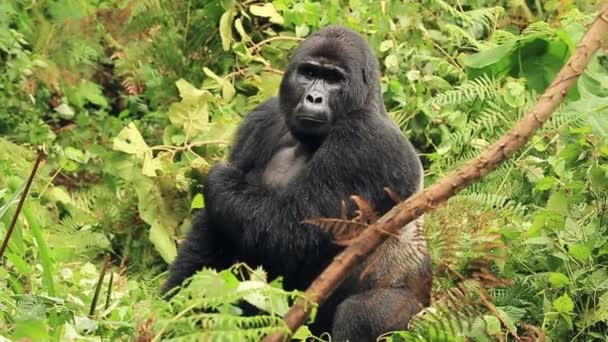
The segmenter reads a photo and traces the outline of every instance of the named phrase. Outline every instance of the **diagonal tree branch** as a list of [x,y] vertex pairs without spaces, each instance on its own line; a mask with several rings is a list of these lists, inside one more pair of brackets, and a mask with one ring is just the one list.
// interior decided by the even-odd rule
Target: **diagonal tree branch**
[[[389,235],[381,232],[397,234],[403,226],[424,214],[493,170],[502,162],[512,155],[529,140],[536,131],[551,115],[565,97],[567,92],[584,70],[599,47],[608,29],[608,2],[604,2],[597,17],[590,26],[571,57],[558,74],[553,82],[545,91],[534,106],[513,128],[486,151],[451,174],[443,178],[422,192],[416,194],[394,207],[386,214],[354,240],[352,244],[336,257],[330,265],[317,277],[306,291],[305,295],[309,300],[321,305],[342,282],[352,268],[358,264],[382,243]],[[284,317],[286,324],[292,332],[306,322],[313,308],[308,301],[299,299]],[[279,333],[265,337],[265,342],[284,341],[288,336]]]

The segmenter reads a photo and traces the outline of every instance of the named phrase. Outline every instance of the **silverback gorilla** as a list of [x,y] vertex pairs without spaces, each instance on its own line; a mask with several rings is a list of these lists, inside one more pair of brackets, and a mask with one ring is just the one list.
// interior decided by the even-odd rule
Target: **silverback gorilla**
[[[203,184],[206,209],[199,211],[171,269],[162,292],[167,292],[204,267],[223,269],[240,260],[254,266],[262,265],[270,277],[283,276],[285,289],[305,289],[340,250],[326,232],[302,222],[306,219],[324,217],[340,217],[342,200],[348,203],[349,214],[353,215],[356,208],[349,197],[355,194],[369,201],[380,214],[386,212],[395,204],[383,189],[387,187],[404,199],[420,189],[422,176],[421,164],[415,151],[386,113],[382,100],[377,60],[365,40],[355,32],[339,26],[330,26],[312,35],[299,46],[289,64],[281,83],[279,96],[268,100],[249,113],[240,127],[227,164],[219,163],[210,170]],[[319,310],[315,323],[311,326],[313,333],[331,332],[334,340],[373,341],[380,334],[394,330],[405,330],[411,317],[430,303],[431,270],[427,253],[411,253],[406,247],[413,235],[409,225],[399,238],[390,238],[367,261],[369,268],[362,274],[365,264],[356,269]]]

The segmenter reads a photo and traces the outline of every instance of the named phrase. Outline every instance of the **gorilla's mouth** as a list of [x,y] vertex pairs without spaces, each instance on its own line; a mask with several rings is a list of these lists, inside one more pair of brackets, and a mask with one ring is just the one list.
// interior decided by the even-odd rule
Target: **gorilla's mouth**
[[297,120],[302,122],[314,124],[324,124],[329,122],[327,114],[323,113],[315,114],[310,114],[306,113],[308,114],[296,114],[295,117]]

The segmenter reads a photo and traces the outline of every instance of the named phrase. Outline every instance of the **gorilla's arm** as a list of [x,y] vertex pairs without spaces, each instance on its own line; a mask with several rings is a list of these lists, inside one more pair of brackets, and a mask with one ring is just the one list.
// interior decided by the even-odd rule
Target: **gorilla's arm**
[[[257,252],[255,258],[270,258],[283,267],[277,273],[298,272],[308,258],[312,260],[327,259],[327,254],[338,249],[332,244],[329,236],[316,227],[302,224],[302,220],[318,217],[338,217],[340,213],[340,202],[356,193],[374,203],[379,211],[384,212],[394,204],[383,194],[383,187],[388,186],[403,197],[411,195],[417,188],[417,180],[410,184],[406,180],[419,177],[419,163],[415,154],[408,156],[407,148],[397,136],[386,130],[381,121],[369,120],[369,115],[363,115],[368,119],[360,120],[353,116],[345,125],[335,127],[301,173],[285,188],[277,189],[266,187],[257,182],[248,182],[243,171],[236,167],[218,163],[209,173],[204,184],[206,207],[211,218],[226,237],[238,244],[240,250]],[[250,140],[245,134],[238,139]],[[293,256],[289,261],[285,255]]]
[[168,277],[161,290],[162,295],[175,287],[183,283],[183,281],[204,267],[211,267],[219,269],[223,269],[228,267],[236,261],[234,257],[230,255],[219,240],[217,234],[212,231],[208,220],[208,216],[205,210],[201,209],[197,213],[193,220],[192,227],[184,241],[180,246],[178,255],[171,265],[171,270]]
[[249,258],[260,260],[273,260],[273,264],[279,265],[280,269],[268,271],[284,274],[297,271],[298,267],[304,267],[307,259],[312,260],[326,259],[328,254],[338,249],[331,243],[330,236],[316,227],[302,224],[303,219],[324,216],[338,216],[338,210],[342,193],[330,189],[319,183],[311,182],[306,186],[303,179],[312,179],[307,177],[297,177],[287,188],[277,189],[248,182],[243,172],[231,166],[219,163],[208,173],[204,186],[205,197],[207,201],[206,208],[213,221],[227,238],[237,244],[237,248],[242,251],[256,251]]

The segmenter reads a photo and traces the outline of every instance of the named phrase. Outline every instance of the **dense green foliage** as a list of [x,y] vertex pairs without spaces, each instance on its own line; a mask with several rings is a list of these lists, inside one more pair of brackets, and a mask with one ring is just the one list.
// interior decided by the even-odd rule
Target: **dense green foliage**
[[[279,280],[266,279],[264,272],[238,265],[228,271],[203,271],[169,303],[158,299],[158,288],[188,226],[192,211],[204,205],[199,185],[208,167],[225,155],[240,118],[266,98],[275,95],[288,57],[300,40],[321,27],[338,22],[364,34],[381,61],[383,94],[388,112],[423,155],[427,185],[485,149],[523,115],[569,57],[591,20],[599,2],[590,0],[420,0],[416,1],[334,0],[255,1],[65,0],[40,1],[0,1],[0,240],[4,237],[39,147],[48,155],[36,178],[0,266],[0,340],[165,339],[198,339],[202,333],[216,341],[256,340],[270,331],[284,329],[280,316],[297,293],[284,293]],[[513,339],[517,335],[535,339],[605,341],[608,332],[608,55],[605,50],[599,52],[560,108],[528,146],[494,172],[426,217],[425,227],[435,267],[434,305],[412,322],[412,330],[392,335],[391,340],[483,341]],[[242,297],[267,311],[267,315],[241,318],[234,302]],[[105,254],[112,261],[93,314],[89,314]],[[238,281],[242,272],[252,274],[250,281]],[[203,308],[216,308],[216,313],[204,313]]]

